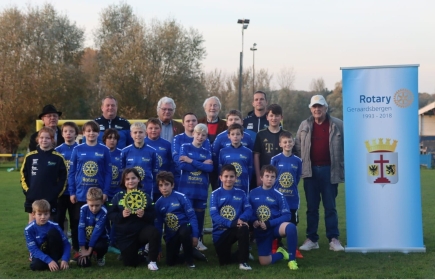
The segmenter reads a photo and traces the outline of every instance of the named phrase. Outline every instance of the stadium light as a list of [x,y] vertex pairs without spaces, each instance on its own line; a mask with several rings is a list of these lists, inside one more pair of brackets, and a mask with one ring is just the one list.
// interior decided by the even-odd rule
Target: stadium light
[[237,23],[240,24],[242,24],[242,50],[240,53],[240,64],[239,83],[239,98],[238,103],[239,111],[241,111],[242,93],[242,85],[243,63],[243,59],[244,39],[244,30],[247,29],[248,25],[250,22],[250,20],[248,19],[238,19]]

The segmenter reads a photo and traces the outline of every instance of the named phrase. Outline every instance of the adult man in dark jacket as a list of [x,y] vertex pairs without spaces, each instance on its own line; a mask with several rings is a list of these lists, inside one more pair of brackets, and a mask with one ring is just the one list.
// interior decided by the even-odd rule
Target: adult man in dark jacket
[[[268,127],[269,123],[266,117],[266,113],[267,103],[266,93],[262,91],[255,91],[253,98],[253,104],[254,110],[248,113],[247,117],[243,120],[243,124],[244,128],[252,131],[256,133],[259,131],[264,129]],[[255,141],[255,139],[252,140]]]
[[127,120],[122,118],[117,115],[117,100],[112,96],[106,96],[102,101],[101,109],[102,111],[102,116],[94,120],[99,124],[100,132],[98,138],[98,142],[102,144],[102,138],[105,130],[111,128],[115,128],[119,132],[120,138],[116,147],[122,149],[129,145],[133,143],[133,141],[130,135],[130,122]]
[[[40,118],[43,122],[45,127],[46,126],[52,128],[55,132],[55,138],[56,146],[58,146],[64,143],[65,141],[63,137],[62,138],[62,133],[61,129],[58,128],[58,124],[59,118],[62,114],[62,112],[58,111],[57,110],[54,105],[49,104],[44,106],[41,114],[39,114],[38,118]],[[31,135],[29,145],[29,151],[33,151],[36,150],[37,144],[36,138],[37,138],[38,131]]]

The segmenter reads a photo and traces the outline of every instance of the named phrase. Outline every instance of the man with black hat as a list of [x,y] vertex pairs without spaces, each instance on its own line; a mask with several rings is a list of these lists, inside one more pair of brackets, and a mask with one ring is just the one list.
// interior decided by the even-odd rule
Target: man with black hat
[[[57,110],[53,105],[49,104],[49,105],[44,106],[42,112],[38,117],[43,121],[44,125],[44,126],[52,128],[55,132],[55,136],[56,146],[58,146],[64,143],[65,141],[63,137],[62,136],[62,131],[58,128],[58,124],[59,118],[62,114],[62,112],[57,111]],[[36,138],[38,133],[38,131],[31,135],[30,140],[29,147],[29,151],[33,151],[36,150],[37,144]]]

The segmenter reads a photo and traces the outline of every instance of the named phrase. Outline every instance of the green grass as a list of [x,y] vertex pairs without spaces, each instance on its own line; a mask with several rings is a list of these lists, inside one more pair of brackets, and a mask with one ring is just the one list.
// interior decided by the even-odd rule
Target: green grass
[[[328,241],[324,235],[325,231],[322,216],[319,228],[319,233],[322,237],[319,241],[320,249],[303,253],[305,258],[298,260],[299,271],[290,271],[284,261],[265,267],[260,266],[257,261],[250,261],[253,271],[240,271],[236,265],[219,267],[209,233],[205,236],[205,243],[209,248],[205,253],[209,259],[208,263],[197,261],[195,270],[191,270],[185,267],[167,267],[164,263],[164,258],[159,264],[160,271],[151,272],[144,266],[136,268],[125,268],[115,255],[109,253],[106,257],[106,266],[102,268],[95,266],[90,268],[82,269],[72,265],[69,270],[52,273],[48,272],[32,272],[29,268],[28,254],[23,233],[28,217],[23,208],[24,199],[19,182],[19,171],[7,172],[6,169],[13,166],[13,163],[0,165],[0,246],[1,250],[0,259],[0,278],[232,278],[356,278],[434,278],[435,251],[435,240],[433,232],[435,231],[435,204],[433,200],[435,193],[433,186],[435,179],[435,170],[421,170],[422,197],[424,232],[424,243],[427,249],[427,253],[370,253],[366,254],[356,253],[335,252],[329,251]],[[346,240],[344,186],[340,186],[340,191],[337,201],[337,209],[339,213],[339,226],[341,233],[340,239],[345,246]],[[299,238],[299,246],[305,239],[305,207],[304,198],[302,192],[300,219],[298,230]],[[206,227],[211,227],[209,217],[206,222]],[[256,258],[256,249],[254,245],[253,253]],[[403,211],[407,211],[405,205]],[[405,220],[402,226],[406,226]]]

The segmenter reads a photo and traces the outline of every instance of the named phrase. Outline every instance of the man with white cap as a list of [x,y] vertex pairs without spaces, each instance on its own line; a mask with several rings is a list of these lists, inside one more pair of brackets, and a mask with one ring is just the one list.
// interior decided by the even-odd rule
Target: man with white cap
[[321,199],[324,207],[325,219],[326,235],[329,240],[330,250],[337,251],[343,251],[344,249],[339,240],[338,219],[335,200],[338,193],[338,184],[344,182],[344,158],[343,135],[343,121],[327,114],[328,105],[325,99],[322,95],[314,95],[311,99],[309,106],[312,115],[307,119],[302,122],[298,129],[295,141],[296,155],[302,159],[302,177],[304,180],[304,188],[307,204],[307,227],[306,234],[307,238],[304,243],[299,249],[306,251],[319,248],[318,241],[319,237],[317,233],[319,220],[319,208]]

